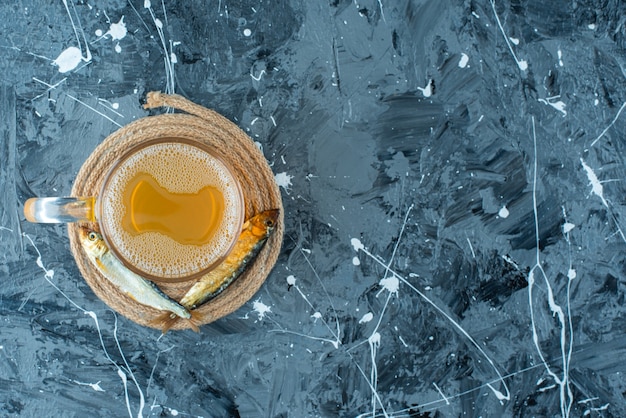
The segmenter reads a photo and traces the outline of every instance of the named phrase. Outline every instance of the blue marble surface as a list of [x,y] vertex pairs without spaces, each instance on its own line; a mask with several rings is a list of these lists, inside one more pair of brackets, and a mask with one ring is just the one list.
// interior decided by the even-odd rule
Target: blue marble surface
[[[1,65],[0,208],[0,416],[382,417],[626,417],[626,309],[624,305],[626,240],[624,134],[626,127],[626,3],[619,0],[479,0],[161,1],[27,0],[0,4]],[[147,91],[176,92],[229,118],[259,143],[280,184],[284,199],[286,235],[280,258],[261,290],[237,312],[200,330],[165,334],[137,325],[109,309],[84,282],[71,255],[65,226],[27,224],[21,212],[28,197],[69,195],[76,172],[96,146],[119,127],[148,114],[141,106]]]

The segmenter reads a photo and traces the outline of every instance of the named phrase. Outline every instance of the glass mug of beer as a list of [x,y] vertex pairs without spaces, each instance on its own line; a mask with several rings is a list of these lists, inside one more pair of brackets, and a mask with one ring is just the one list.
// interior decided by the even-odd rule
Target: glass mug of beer
[[102,185],[99,195],[90,197],[32,198],[25,203],[24,212],[28,221],[42,223],[97,222],[104,241],[115,256],[128,268],[141,276],[154,281],[177,282],[189,280],[205,274],[224,260],[234,245],[241,231],[245,212],[243,195],[238,180],[226,164],[202,143],[182,138],[160,138],[146,141],[128,150],[113,164]]

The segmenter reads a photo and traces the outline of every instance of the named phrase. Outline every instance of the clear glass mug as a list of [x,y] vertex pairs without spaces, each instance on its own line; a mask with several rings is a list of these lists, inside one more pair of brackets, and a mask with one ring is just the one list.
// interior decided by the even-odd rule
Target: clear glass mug
[[182,138],[160,138],[144,142],[125,153],[115,162],[107,175],[97,196],[83,197],[50,197],[29,199],[23,207],[27,221],[42,223],[97,222],[102,236],[109,249],[127,268],[150,280],[165,282],[179,282],[195,278],[205,274],[224,260],[236,242],[243,224],[245,211],[243,194],[239,183],[231,169],[204,144]]

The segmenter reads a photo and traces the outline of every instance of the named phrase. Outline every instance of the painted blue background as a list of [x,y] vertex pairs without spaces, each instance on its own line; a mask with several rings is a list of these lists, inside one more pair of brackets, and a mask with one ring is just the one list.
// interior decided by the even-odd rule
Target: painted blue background
[[[0,110],[2,117],[0,144],[0,416],[137,416],[252,417],[351,416],[438,417],[625,416],[626,317],[624,303],[626,241],[624,135],[626,124],[626,5],[621,1],[468,0],[174,1],[96,1],[24,1],[0,5]],[[258,142],[283,187],[286,233],[280,259],[258,294],[235,314],[202,328],[202,333],[172,332],[163,337],[112,312],[83,281],[70,254],[65,226],[27,224],[21,210],[28,197],[68,195],[76,172],[94,148],[111,132],[146,113],[141,107],[146,91],[176,92],[225,115]],[[59,66],[63,51],[80,52],[70,69]]]

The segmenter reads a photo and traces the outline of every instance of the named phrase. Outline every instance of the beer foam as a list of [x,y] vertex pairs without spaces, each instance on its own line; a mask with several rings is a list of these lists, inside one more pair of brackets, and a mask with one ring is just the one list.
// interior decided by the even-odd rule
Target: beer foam
[[[151,145],[140,150],[122,162],[111,177],[106,191],[101,198],[101,222],[106,222],[107,238],[128,261],[139,269],[151,275],[166,278],[175,278],[188,276],[204,269],[215,263],[229,248],[235,238],[240,232],[242,210],[240,202],[241,196],[236,182],[222,162],[200,149],[185,143],[165,142]],[[197,193],[203,188],[209,186],[215,187],[223,194],[225,206],[222,220],[210,242],[202,246],[182,244],[163,234],[156,232],[146,232],[136,235],[131,234],[122,228],[122,219],[127,209],[123,201],[124,190],[133,177],[142,172],[150,174],[161,186],[172,193]]]

